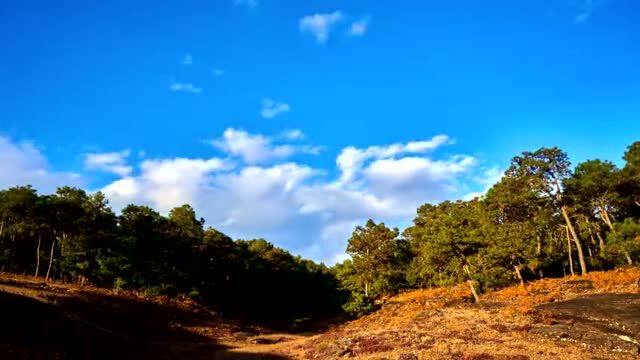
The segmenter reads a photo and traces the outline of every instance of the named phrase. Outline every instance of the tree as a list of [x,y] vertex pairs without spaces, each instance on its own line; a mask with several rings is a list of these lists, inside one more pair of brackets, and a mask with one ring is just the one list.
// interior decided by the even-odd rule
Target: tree
[[526,178],[522,177],[505,176],[489,190],[483,201],[491,223],[489,240],[492,244],[489,250],[493,253],[505,252],[502,257],[511,259],[511,266],[515,272],[516,277],[523,282],[521,271],[523,266],[527,266],[542,273],[547,255],[544,251],[550,241],[549,236],[549,229],[555,226],[555,219],[552,212],[548,208],[546,200],[540,197],[539,193],[530,187]]
[[122,210],[118,220],[122,245],[130,272],[122,274],[126,283],[135,288],[145,288],[157,290],[165,290],[169,284],[169,271],[171,264],[167,255],[171,249],[167,234],[168,220],[149,207],[143,206],[129,205]]
[[621,172],[621,179],[618,191],[620,194],[625,209],[624,217],[640,217],[640,141],[636,141],[628,147],[623,157],[625,161],[625,165]]
[[36,227],[35,216],[38,197],[35,189],[30,186],[21,186],[8,189],[2,196],[1,223],[0,237],[7,234],[10,242],[7,244],[2,237],[2,242],[0,258],[4,260],[2,266],[16,272],[27,270],[30,264],[29,259],[32,259],[31,255],[37,246],[31,241],[36,231]]
[[348,242],[347,253],[352,256],[354,267],[360,283],[364,291],[365,297],[370,297],[371,286],[376,286],[376,291],[383,291],[390,286],[384,282],[390,277],[396,253],[399,231],[397,228],[391,229],[387,228],[383,223],[376,224],[373,220],[368,220],[364,227],[357,226]]
[[53,228],[55,240],[52,244],[50,256],[50,264],[47,278],[49,277],[55,249],[56,242],[59,248],[59,269],[62,277],[76,278],[84,282],[89,274],[89,267],[91,259],[91,255],[89,249],[88,239],[85,235],[90,232],[85,206],[88,200],[88,196],[84,190],[65,186],[57,189],[56,193],[52,199],[52,205],[54,210],[55,224]]
[[523,177],[532,190],[544,195],[551,206],[559,210],[569,230],[571,236],[576,246],[581,269],[583,275],[587,273],[587,267],[580,239],[577,234],[570,217],[569,209],[563,198],[562,183],[571,175],[570,164],[566,153],[558,148],[541,148],[534,152],[523,152],[521,156],[514,157],[510,167],[507,171],[507,176],[514,177]]
[[630,266],[634,263],[633,258],[637,258],[640,254],[640,222],[630,218],[626,218],[624,222],[615,224],[615,231],[610,232],[607,241],[607,253],[611,256],[624,255],[626,261]]
[[565,196],[570,204],[589,215],[594,214],[598,214],[600,218],[610,230],[613,230],[613,221],[611,213],[616,211],[618,208],[619,195],[616,191],[617,182],[619,181],[618,170],[614,164],[607,161],[595,160],[591,160],[582,163],[577,166],[571,177],[565,179],[564,184]]
[[404,231],[404,235],[408,240],[415,255],[411,268],[410,275],[411,280],[423,286],[432,285],[450,285],[463,281],[467,282],[476,301],[479,301],[479,294],[478,281],[480,277],[479,270],[481,266],[479,254],[486,238],[486,217],[482,216],[482,204],[476,199],[471,201],[445,202],[436,206],[427,204],[422,206],[419,210],[413,226]]

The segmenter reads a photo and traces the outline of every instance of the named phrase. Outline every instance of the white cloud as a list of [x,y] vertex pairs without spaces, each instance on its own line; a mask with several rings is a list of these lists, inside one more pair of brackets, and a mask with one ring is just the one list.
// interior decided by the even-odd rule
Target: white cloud
[[278,102],[268,98],[264,98],[262,102],[262,107],[260,113],[263,118],[271,119],[279,115],[290,111],[290,107],[288,103]]
[[174,92],[179,92],[192,93],[196,94],[201,93],[202,89],[190,83],[185,83],[173,82],[170,86],[170,90]]
[[332,28],[338,23],[343,20],[344,16],[340,10],[338,10],[332,13],[319,13],[301,18],[299,22],[299,29],[301,33],[311,33],[319,44],[323,44],[327,42]]
[[251,164],[264,163],[269,161],[288,158],[296,154],[305,154],[318,155],[323,149],[323,147],[306,144],[302,145],[296,145],[285,143],[274,143],[280,138],[291,141],[291,135],[300,136],[300,134],[292,133],[285,133],[279,137],[275,138],[259,134],[251,134],[243,130],[228,128],[224,132],[222,137],[211,142],[216,147],[230,155],[242,158],[244,162]]
[[86,168],[92,170],[99,170],[108,172],[123,176],[129,175],[132,171],[132,167],[127,164],[127,159],[131,153],[129,149],[118,152],[90,153],[85,155],[84,163]]
[[218,68],[214,68],[212,71],[212,75],[215,77],[220,77],[224,75],[224,70]]
[[240,157],[246,162],[250,164],[264,162],[276,158],[282,158],[290,156],[294,153],[294,148],[288,145],[274,146],[270,138],[260,134],[254,135],[242,130],[238,130],[231,128],[227,128],[223,134],[222,138],[213,141],[213,145],[221,149],[231,155]]
[[493,168],[486,169],[481,176],[474,177],[472,180],[476,183],[482,186],[482,190],[469,193],[462,198],[465,200],[470,200],[478,197],[482,197],[497,183],[501,180],[504,175],[504,169],[499,167],[491,167]]
[[579,13],[574,17],[574,23],[578,25],[583,24],[589,21],[595,12],[602,6],[606,4],[610,0],[578,0],[571,3],[574,7],[578,9]]
[[[135,171],[117,169],[133,160],[128,151],[85,155],[86,165],[120,174],[120,178],[101,188],[116,211],[131,203],[151,206],[164,213],[187,202],[211,225],[236,238],[263,237],[296,253],[331,263],[344,259],[346,242],[354,227],[370,218],[395,226],[408,223],[414,215],[417,207],[423,203],[463,197],[470,183],[488,187],[501,172],[495,167],[476,175],[477,160],[469,155],[440,156],[430,152],[452,142],[449,137],[442,135],[424,140],[361,148],[349,147],[343,148],[336,159],[336,170],[285,160],[287,156],[310,150],[314,146],[284,141],[300,141],[302,131],[291,130],[272,137],[229,128],[215,143],[227,153],[228,157],[136,159]],[[31,183],[41,191],[53,191],[56,186],[82,184],[79,175],[51,171],[44,157],[32,143],[15,144],[0,136],[0,160],[4,167],[0,175],[0,185],[4,187]],[[286,161],[264,165],[267,160]],[[289,140],[282,134],[291,134]]]
[[443,145],[453,143],[453,142],[447,135],[438,135],[428,140],[407,142],[407,144],[402,144],[398,143],[385,146],[372,146],[365,149],[358,149],[354,147],[347,147],[342,150],[337,159],[337,164],[342,172],[342,182],[347,183],[353,180],[354,175],[360,170],[365,161],[372,159],[377,159],[388,158],[405,153],[424,153],[435,149]]
[[191,54],[185,54],[184,58],[183,56],[182,64],[185,65],[192,65],[193,61],[193,58]]
[[142,162],[139,176],[135,177],[127,176],[106,186],[102,190],[109,198],[116,207],[121,208],[132,202],[148,204],[163,212],[167,212],[172,208],[187,203],[200,204],[199,194],[206,188],[208,176],[214,172],[230,169],[233,165],[221,158],[201,159],[174,158],[172,159],[148,160]]
[[71,172],[58,172],[51,170],[48,161],[37,147],[31,142],[26,141],[17,143],[13,142],[7,137],[0,136],[0,162],[2,169],[0,172],[0,189],[16,186],[31,185],[41,193],[53,193],[57,187],[66,185],[73,186],[82,186],[84,181],[81,175]]
[[235,2],[234,2],[236,6],[246,6],[250,8],[254,8],[257,7],[258,3],[258,1],[256,0],[235,0]]
[[281,137],[286,140],[292,141],[304,139],[306,136],[301,130],[297,129],[288,129],[290,130],[286,130],[281,133]]
[[363,19],[353,22],[346,33],[350,36],[356,37],[365,35],[368,30],[368,27],[370,22],[370,18],[368,17],[363,18]]

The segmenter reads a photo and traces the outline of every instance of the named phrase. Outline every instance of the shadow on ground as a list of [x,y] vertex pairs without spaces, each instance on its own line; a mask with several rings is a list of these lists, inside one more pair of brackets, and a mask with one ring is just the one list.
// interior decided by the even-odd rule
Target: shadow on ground
[[269,354],[244,354],[232,351],[208,337],[185,330],[182,326],[198,326],[207,321],[205,316],[199,317],[190,310],[127,298],[91,293],[78,293],[55,296],[31,297],[0,291],[0,359],[239,359],[287,359],[281,356]]
[[571,300],[538,305],[537,310],[550,315],[551,323],[547,326],[539,327],[536,332],[557,338],[563,341],[574,341],[617,352],[623,352],[640,355],[640,294],[596,294],[583,296]]

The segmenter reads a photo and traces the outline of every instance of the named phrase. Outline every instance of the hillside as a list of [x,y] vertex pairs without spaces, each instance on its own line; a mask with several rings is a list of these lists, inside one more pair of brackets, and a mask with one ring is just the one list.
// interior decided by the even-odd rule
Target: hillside
[[471,303],[468,287],[412,291],[387,299],[379,311],[318,336],[295,348],[299,357],[320,359],[352,356],[365,359],[564,359],[635,359],[640,345],[640,272],[637,268],[607,272],[595,272],[579,278],[546,279],[484,295],[478,304]]
[[[254,355],[245,356],[240,352],[227,352],[231,347],[221,341],[243,333],[259,334],[267,331],[259,327],[244,326],[232,321],[224,320],[217,314],[188,301],[174,301],[161,297],[147,297],[143,294],[53,283],[45,284],[41,279],[35,280],[31,277],[0,273],[0,316],[2,323],[0,330],[0,359],[134,359],[150,358],[155,359],[253,359]],[[267,354],[262,357],[268,359],[280,359],[281,357]]]
[[635,359],[640,345],[640,269],[625,269],[608,272],[594,272],[582,277],[542,280],[484,295],[478,304],[471,303],[467,287],[410,291],[384,300],[379,310],[363,318],[340,325],[320,334],[286,334],[223,319],[217,314],[187,301],[170,301],[162,297],[146,298],[140,294],[58,284],[45,284],[32,278],[5,274],[0,275],[0,308],[2,319],[0,354],[3,359],[129,358],[254,359],[322,359],[345,358],[382,359]]

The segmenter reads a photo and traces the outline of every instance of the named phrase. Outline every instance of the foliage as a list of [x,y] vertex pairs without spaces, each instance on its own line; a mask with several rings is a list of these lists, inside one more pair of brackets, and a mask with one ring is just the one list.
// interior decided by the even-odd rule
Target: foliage
[[364,227],[358,226],[353,233],[347,247],[347,253],[352,256],[355,280],[365,297],[395,291],[395,283],[393,279],[397,278],[398,265],[402,261],[404,244],[402,240],[397,239],[399,232],[398,228],[391,229],[387,228],[384,223],[377,224],[370,219]]
[[531,279],[610,269],[618,265],[637,264],[640,259],[640,141],[628,146],[621,169],[609,161],[589,160],[571,168],[568,155],[559,148],[543,148],[514,157],[501,180],[483,196],[472,200],[426,204],[419,208],[411,226],[401,232],[370,220],[355,229],[345,250],[352,258],[331,268],[295,256],[263,239],[235,240],[213,228],[204,228],[205,223],[188,204],[174,208],[166,216],[147,206],[129,205],[116,215],[101,192],[90,194],[78,188],[61,187],[52,195],[40,195],[29,185],[0,191],[0,271],[31,274],[51,279],[191,298],[224,312],[276,319],[288,324],[295,319],[336,314],[342,310],[357,317],[369,312],[381,298],[407,288],[421,288],[467,284],[474,294],[516,283],[524,284]]
[[189,297],[213,306],[226,313],[235,313],[287,323],[296,318],[327,316],[339,312],[345,296],[338,288],[336,277],[326,266],[294,256],[262,239],[234,241],[229,237],[213,228],[204,229],[204,219],[199,219],[191,206],[185,205],[172,209],[167,217],[146,206],[128,205],[116,217],[102,193],[88,194],[84,190],[68,187],[59,188],[53,195],[38,195],[35,189],[27,186],[0,191],[0,270],[18,273],[26,273],[64,281],[142,291],[148,294],[162,294],[172,297]]
[[[356,228],[347,248],[353,259],[336,266],[337,277],[343,289],[352,293],[347,308],[354,313],[361,313],[363,287],[372,289],[371,296],[375,298],[393,293],[402,288],[421,288],[458,285],[466,281],[476,293],[519,283],[523,284],[532,279],[610,269],[618,265],[637,263],[640,255],[640,141],[629,146],[624,158],[626,163],[622,170],[609,161],[591,160],[578,164],[573,171],[567,154],[558,148],[542,148],[535,151],[526,151],[513,158],[502,179],[490,189],[485,196],[467,201],[446,201],[439,204],[425,204],[418,209],[412,226],[408,227],[399,239],[397,233],[371,220],[363,227]],[[393,244],[403,244],[397,249],[406,249],[402,256],[393,256]]]
[[607,240],[606,255],[614,259],[620,259],[621,256],[624,256],[629,264],[633,264],[633,259],[637,259],[640,255],[640,221],[631,218],[627,218],[621,223],[616,223],[613,230],[608,235]]

